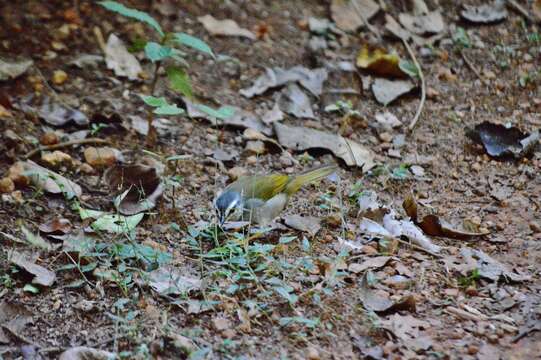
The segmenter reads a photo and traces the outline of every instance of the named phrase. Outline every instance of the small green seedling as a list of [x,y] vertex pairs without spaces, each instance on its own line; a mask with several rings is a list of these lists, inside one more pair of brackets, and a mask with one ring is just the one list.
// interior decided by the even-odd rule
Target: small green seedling
[[[186,70],[190,66],[187,60],[188,54],[182,50],[189,48],[194,49],[215,59],[215,55],[209,45],[200,39],[183,32],[170,33],[164,31],[158,22],[146,12],[126,7],[117,1],[99,1],[100,5],[109,10],[144,23],[154,30],[157,35],[157,41],[146,39],[138,39],[138,46],[131,50],[144,49],[146,58],[155,64],[150,96],[141,96],[142,100],[153,109],[153,113],[159,115],[182,115],[185,111],[175,104],[171,104],[163,97],[153,97],[160,68],[164,67],[170,88],[188,98],[192,98],[193,92],[190,78]],[[233,111],[230,107],[223,107],[217,110],[201,105],[197,105],[198,109],[213,117],[223,119],[231,116]]]

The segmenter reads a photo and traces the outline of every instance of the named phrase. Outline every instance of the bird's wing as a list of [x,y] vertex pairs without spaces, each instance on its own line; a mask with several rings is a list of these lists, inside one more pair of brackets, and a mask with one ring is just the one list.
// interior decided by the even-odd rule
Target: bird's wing
[[233,190],[238,192],[242,192],[244,197],[247,199],[253,198],[265,200],[265,201],[273,197],[277,194],[283,191],[290,179],[288,175],[276,174],[270,174],[272,175],[254,176],[250,176],[242,178],[233,183],[228,186],[229,190]]

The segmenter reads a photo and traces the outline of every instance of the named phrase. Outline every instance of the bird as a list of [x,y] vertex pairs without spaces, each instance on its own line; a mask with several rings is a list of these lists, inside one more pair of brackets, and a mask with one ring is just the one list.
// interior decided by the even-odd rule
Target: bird
[[292,196],[303,186],[321,179],[335,172],[339,168],[335,165],[324,165],[296,175],[276,174],[245,176],[240,178],[223,189],[214,200],[214,206],[217,211],[220,227],[227,221],[234,220],[244,220],[256,225],[264,226],[273,221],[284,210]]

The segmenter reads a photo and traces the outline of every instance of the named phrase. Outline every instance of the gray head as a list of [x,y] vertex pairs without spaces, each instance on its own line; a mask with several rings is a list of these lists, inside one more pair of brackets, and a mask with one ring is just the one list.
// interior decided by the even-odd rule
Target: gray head
[[242,197],[240,193],[235,191],[226,191],[221,193],[215,201],[215,207],[218,213],[219,221],[221,226],[242,204]]

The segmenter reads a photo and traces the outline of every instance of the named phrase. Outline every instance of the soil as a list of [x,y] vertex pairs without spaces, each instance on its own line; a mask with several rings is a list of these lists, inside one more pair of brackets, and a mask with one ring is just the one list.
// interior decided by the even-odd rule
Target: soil
[[[0,355],[7,359],[20,358],[29,344],[44,358],[56,358],[68,348],[83,346],[114,352],[126,358],[176,358],[443,359],[535,359],[541,355],[541,215],[541,158],[539,153],[513,162],[491,158],[465,135],[465,129],[485,121],[510,124],[530,133],[541,125],[541,80],[539,73],[541,44],[537,25],[526,22],[521,15],[511,10],[504,22],[480,26],[460,21],[458,2],[436,0],[447,25],[446,36],[433,47],[415,50],[426,80],[428,96],[417,127],[409,133],[407,127],[419,105],[418,89],[385,108],[376,102],[369,88],[370,75],[359,71],[331,78],[324,88],[355,88],[360,94],[347,96],[360,115],[356,121],[322,109],[339,98],[327,92],[314,101],[317,120],[305,120],[286,115],[283,123],[338,133],[373,150],[379,168],[369,171],[348,167],[326,151],[290,152],[295,161],[270,145],[257,157],[247,153],[242,129],[220,126],[182,116],[167,117],[172,125],[153,142],[135,131],[130,120],[134,115],[147,119],[148,111],[137,94],[149,94],[154,65],[140,57],[147,78],[136,82],[118,77],[101,62],[97,67],[76,68],[68,63],[81,54],[102,54],[93,29],[100,28],[106,40],[111,31],[129,43],[150,32],[144,26],[116,16],[92,2],[80,1],[77,18],[72,1],[0,2],[0,54],[9,58],[32,58],[35,65],[23,76],[0,83],[0,104],[12,114],[0,117],[0,175],[35,148],[44,133],[68,134],[86,128],[122,152],[126,162],[137,162],[149,152],[162,156],[189,155],[166,168],[164,177],[180,181],[178,188],[170,187],[137,228],[135,240],[120,236],[100,236],[99,242],[107,246],[135,242],[168,253],[183,276],[203,275],[203,290],[162,296],[147,285],[144,275],[149,265],[135,260],[122,269],[119,255],[95,259],[101,268],[122,272],[122,281],[112,281],[90,272],[83,277],[76,268],[63,272],[61,268],[76,261],[77,255],[63,250],[32,250],[38,264],[57,273],[56,282],[33,293],[23,289],[33,278],[9,262],[10,250],[27,251],[31,248],[4,236],[0,264],[0,302],[22,305],[31,315],[31,323],[11,329],[0,312],[0,322],[8,342],[0,342]],[[253,1],[175,1],[173,15],[164,15],[166,2],[128,1],[124,4],[149,12],[167,30],[188,32],[206,41],[218,56],[218,62],[195,52],[188,52],[189,71],[197,101],[215,107],[225,103],[260,114],[274,106],[278,89],[250,99],[238,94],[264,72],[264,67],[320,66],[341,60],[353,63],[362,44],[379,42],[369,30],[334,37],[325,51],[310,51],[307,21],[309,17],[330,18],[329,4],[323,1]],[[246,287],[231,293],[232,280],[224,261],[209,262],[200,258],[190,239],[194,226],[213,221],[212,202],[216,193],[229,182],[232,167],[250,174],[277,172],[293,174],[327,163],[338,163],[340,182],[325,181],[304,187],[291,201],[283,216],[294,214],[323,218],[323,226],[314,237],[282,226],[251,240],[251,244],[274,244],[272,267],[257,273],[254,280],[238,281]],[[372,270],[376,290],[394,302],[412,294],[416,311],[401,310],[388,315],[367,310],[360,299],[362,273],[348,272],[348,265],[386,254],[375,239],[368,239],[359,251],[342,254],[340,240],[361,241],[354,191],[374,191],[385,205],[402,213],[402,201],[412,193],[418,200],[422,214],[434,213],[454,223],[470,222],[491,234],[466,240],[431,237],[432,241],[444,248],[440,259],[401,242],[386,265]],[[22,238],[21,224],[36,233],[39,225],[59,216],[70,220],[75,231],[89,226],[66,199],[24,186],[20,195],[4,194],[0,203],[0,232]],[[457,257],[462,247],[478,249],[529,279],[515,283],[503,277],[497,281],[456,273],[447,260]],[[101,167],[86,175],[77,164],[54,169],[82,186],[81,207],[113,211],[114,192],[106,188]],[[78,109],[89,117],[92,125],[52,127],[20,106],[27,101],[35,105],[45,96]],[[260,40],[210,36],[196,19],[207,14],[236,21],[243,27],[264,34]],[[391,111],[404,125],[386,133],[374,125],[376,113]],[[257,278],[272,277],[286,283],[298,300],[289,302]],[[467,30],[472,46],[459,51],[452,39],[459,26]],[[165,76],[159,77],[156,93],[183,105],[182,99],[168,88]],[[409,58],[400,41],[385,37],[378,44]],[[59,149],[83,163],[86,145]],[[239,156],[223,163],[212,158],[216,148]],[[388,13],[395,15],[408,9],[404,2],[388,2]],[[200,250],[208,254],[216,245],[211,238],[198,238]],[[402,164],[422,166],[424,174],[400,173]],[[69,75],[64,84],[54,85],[51,78],[58,69]],[[390,283],[399,274],[409,279],[407,287]],[[405,144],[396,148],[387,137],[397,140],[405,133]],[[316,265],[309,271],[298,265],[303,258]],[[383,30],[382,13],[371,22]],[[297,236],[292,242],[282,243],[285,236]],[[71,27],[67,34],[61,28],[68,23]],[[398,148],[400,158],[388,149]],[[32,158],[41,163],[39,153]],[[11,132],[21,138],[13,141]],[[311,245],[307,251],[303,238]]]

